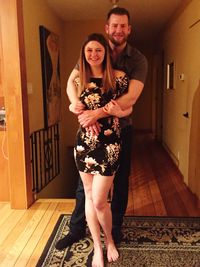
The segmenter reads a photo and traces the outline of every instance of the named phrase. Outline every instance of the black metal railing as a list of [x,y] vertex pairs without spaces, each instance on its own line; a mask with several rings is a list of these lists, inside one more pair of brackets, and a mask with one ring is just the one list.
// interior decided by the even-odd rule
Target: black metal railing
[[31,147],[31,158],[33,185],[33,192],[36,193],[40,192],[45,186],[57,176],[60,172],[59,144],[59,126],[60,125],[56,124],[51,126],[46,129],[41,129],[36,131],[32,133],[30,137]]

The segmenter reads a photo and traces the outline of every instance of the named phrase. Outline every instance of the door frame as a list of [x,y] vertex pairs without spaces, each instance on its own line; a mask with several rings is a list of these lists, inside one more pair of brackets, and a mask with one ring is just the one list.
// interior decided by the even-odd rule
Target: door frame
[[29,128],[28,98],[27,91],[26,67],[25,58],[24,33],[23,20],[22,0],[0,0],[0,23],[2,43],[2,84],[6,114],[6,130],[8,153],[8,168],[9,188],[11,209],[27,209],[34,201],[32,190],[31,163],[30,157]]

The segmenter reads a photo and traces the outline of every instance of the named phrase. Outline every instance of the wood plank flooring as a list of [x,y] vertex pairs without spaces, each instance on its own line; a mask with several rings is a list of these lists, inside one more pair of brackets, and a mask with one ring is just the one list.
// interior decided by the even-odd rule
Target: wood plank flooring
[[[127,214],[132,215],[159,216],[200,216],[200,209],[197,208],[197,200],[193,194],[189,191],[183,182],[180,174],[170,158],[160,144],[154,142],[149,135],[140,135],[135,137],[133,152],[133,160],[130,180],[129,201],[127,210]],[[75,201],[70,199],[66,200],[62,199],[43,199],[37,201],[27,210],[11,210],[9,203],[0,203],[0,266],[5,267],[33,267],[35,266],[54,227],[61,213],[71,213],[74,207]]]
[[9,203],[1,203],[0,210],[0,215],[5,214],[1,217],[0,226],[0,266],[5,267],[10,267],[15,266],[22,267],[27,266],[32,267],[36,266],[36,264],[53,229],[60,215],[64,213],[71,213],[74,207],[75,200],[54,199],[56,200],[51,199],[49,200],[38,200],[27,210],[11,210]]
[[179,171],[169,156],[160,143],[154,141],[150,134],[135,134],[134,139],[132,167],[131,172],[129,188],[129,201],[127,210],[127,214],[134,215],[157,216],[200,216],[200,210],[198,207],[198,201],[183,182],[183,178]]

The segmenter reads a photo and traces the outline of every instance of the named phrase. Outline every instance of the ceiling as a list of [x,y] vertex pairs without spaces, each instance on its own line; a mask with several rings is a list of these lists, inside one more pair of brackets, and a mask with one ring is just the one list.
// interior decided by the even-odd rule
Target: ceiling
[[[159,33],[173,14],[186,0],[123,0],[119,0],[117,4],[121,7],[124,7],[128,9],[131,15],[132,19],[131,23],[134,40],[139,43],[151,42]],[[114,0],[46,0],[46,1],[50,8],[54,10],[57,15],[64,21],[81,20],[88,20],[105,19],[108,11],[112,8]]]

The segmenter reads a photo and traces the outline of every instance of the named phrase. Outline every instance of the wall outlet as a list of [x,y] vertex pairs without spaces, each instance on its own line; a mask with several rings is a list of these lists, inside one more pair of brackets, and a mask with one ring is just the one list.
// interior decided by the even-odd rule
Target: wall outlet
[[32,94],[33,94],[33,87],[32,83],[28,82],[27,83],[27,91],[29,95]]

